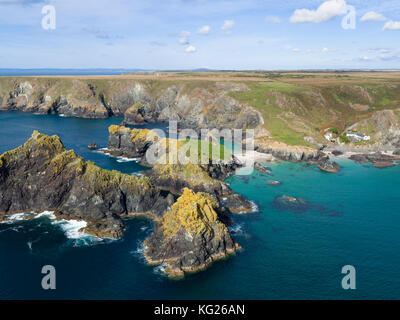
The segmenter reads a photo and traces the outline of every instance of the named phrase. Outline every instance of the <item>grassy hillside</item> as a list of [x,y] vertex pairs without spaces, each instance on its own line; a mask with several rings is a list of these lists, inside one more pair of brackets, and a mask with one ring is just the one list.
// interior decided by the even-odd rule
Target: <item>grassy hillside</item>
[[316,81],[301,81],[283,82],[279,81],[261,82],[245,82],[250,90],[245,92],[230,92],[232,97],[244,103],[251,105],[261,112],[265,122],[264,126],[270,133],[273,138],[291,145],[308,145],[304,140],[304,136],[311,136],[317,141],[323,142],[323,130],[330,127],[336,127],[341,131],[358,121],[368,118],[375,112],[380,110],[400,108],[400,81],[376,81],[362,82],[354,81],[350,82],[332,81],[327,84]]

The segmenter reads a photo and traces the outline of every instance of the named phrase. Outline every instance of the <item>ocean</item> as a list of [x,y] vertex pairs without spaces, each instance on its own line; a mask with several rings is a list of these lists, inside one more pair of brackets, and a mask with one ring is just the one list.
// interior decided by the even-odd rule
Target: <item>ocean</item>
[[84,75],[115,75],[128,74],[136,72],[148,72],[152,70],[136,69],[82,69],[53,69],[49,68],[31,69],[4,68],[0,68],[0,76],[46,76],[59,75],[63,76]]
[[[120,240],[97,241],[77,233],[78,225],[53,222],[47,214],[33,220],[0,224],[0,299],[398,299],[400,295],[400,215],[397,185],[400,178],[400,166],[383,169],[357,164],[347,159],[338,159],[343,169],[337,174],[330,174],[303,163],[280,162],[269,165],[273,176],[256,171],[247,176],[231,176],[227,180],[232,189],[258,205],[258,212],[233,216],[235,239],[244,249],[236,255],[215,263],[205,271],[189,275],[182,280],[170,280],[162,272],[162,267],[147,266],[141,254],[142,241],[152,232],[152,223],[144,218],[127,221],[127,230]],[[132,174],[145,169],[139,163],[122,158],[115,158],[87,149],[89,143],[96,142],[99,147],[106,147],[108,134],[107,126],[122,122],[120,118],[94,120],[62,117],[55,115],[36,115],[18,112],[0,112],[0,153],[23,144],[35,130],[48,134],[58,134],[68,149],[74,149],[76,153],[106,169],[113,169]],[[274,205],[274,198],[283,195],[306,198],[310,204],[303,213],[288,211]],[[44,291],[41,286],[43,265],[53,265],[56,269],[56,290]],[[346,264],[356,268],[356,290],[344,290],[341,285],[343,275],[341,271]],[[269,180],[278,180],[283,183],[279,186],[268,185]]]

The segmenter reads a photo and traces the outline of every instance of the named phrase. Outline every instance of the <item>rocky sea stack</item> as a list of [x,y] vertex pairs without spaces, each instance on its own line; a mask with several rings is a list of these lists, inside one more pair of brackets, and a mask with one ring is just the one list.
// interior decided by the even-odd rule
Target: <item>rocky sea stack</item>
[[239,247],[232,239],[226,226],[219,218],[218,210],[220,209],[218,201],[212,196],[206,193],[196,193],[189,189],[185,188],[182,195],[178,199],[160,220],[156,223],[154,232],[144,243],[146,248],[145,255],[148,262],[152,264],[158,264],[167,263],[166,272],[173,277],[181,277],[187,272],[194,272],[205,268],[215,260],[223,258],[236,252]]

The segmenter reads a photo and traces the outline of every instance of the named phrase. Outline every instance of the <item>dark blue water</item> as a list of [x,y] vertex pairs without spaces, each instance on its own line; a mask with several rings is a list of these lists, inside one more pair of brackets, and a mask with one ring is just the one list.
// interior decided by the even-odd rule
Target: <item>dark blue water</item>
[[44,68],[40,69],[20,69],[4,68],[0,68],[0,76],[35,76],[58,75],[116,75],[127,74],[135,72],[142,72],[149,71],[151,70],[135,69],[48,69]]
[[[235,228],[238,232],[235,237],[244,250],[235,256],[216,263],[204,272],[191,275],[180,281],[170,280],[161,275],[157,268],[145,264],[138,249],[151,230],[151,222],[141,219],[128,221],[128,229],[121,240],[91,245],[83,245],[67,238],[61,228],[44,217],[36,220],[0,225],[0,299],[20,298],[131,299],[322,299],[397,299],[400,295],[399,267],[400,263],[400,213],[397,186],[400,176],[400,167],[381,169],[366,167],[344,160],[341,174],[328,174],[302,164],[280,163],[271,166],[274,177],[256,171],[250,176],[233,176],[227,181],[234,190],[243,194],[259,206],[259,213],[234,216]],[[107,145],[107,128],[110,124],[119,123],[121,119],[89,120],[6,112],[0,112],[0,152],[16,147],[29,138],[33,129],[60,136],[67,148],[74,148],[78,154],[102,167],[130,173],[142,169],[136,162],[123,162],[86,149],[92,140],[102,147]],[[288,211],[279,211],[273,204],[274,197],[282,194],[305,198],[311,203],[307,211],[301,214]],[[41,289],[41,267],[48,264],[55,265],[57,272],[57,289],[49,292]],[[343,265],[353,265],[357,272],[357,289],[345,291],[341,287]],[[270,179],[282,181],[282,186],[268,186]]]

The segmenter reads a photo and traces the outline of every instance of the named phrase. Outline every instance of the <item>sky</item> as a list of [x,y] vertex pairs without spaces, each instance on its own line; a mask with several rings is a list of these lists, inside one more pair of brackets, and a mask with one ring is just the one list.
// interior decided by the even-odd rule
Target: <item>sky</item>
[[[355,69],[400,69],[400,0],[394,0],[231,0],[0,0],[0,68],[114,68],[163,70],[192,69],[201,68],[235,70]],[[55,9],[55,16],[48,16],[47,5]],[[54,20],[54,29],[49,27]]]

